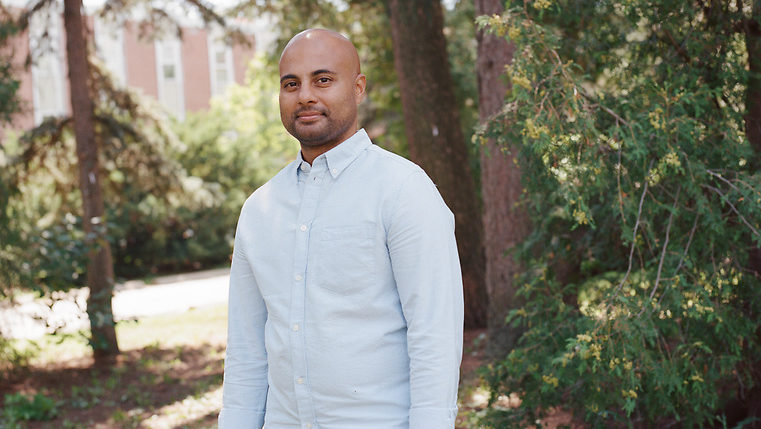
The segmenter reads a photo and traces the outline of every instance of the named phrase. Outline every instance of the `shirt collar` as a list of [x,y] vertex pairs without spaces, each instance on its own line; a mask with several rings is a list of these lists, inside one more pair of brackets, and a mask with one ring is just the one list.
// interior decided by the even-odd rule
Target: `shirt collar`
[[[349,165],[355,160],[363,150],[372,144],[365,130],[361,128],[353,135],[317,158],[324,156],[326,160],[329,171],[334,179]],[[308,172],[310,165],[304,161],[300,150],[297,159],[297,168],[302,172],[302,165],[304,165],[303,171]]]
[[309,173],[311,169],[311,165],[308,163],[304,161],[301,151],[298,152],[297,161],[297,171],[300,173]]

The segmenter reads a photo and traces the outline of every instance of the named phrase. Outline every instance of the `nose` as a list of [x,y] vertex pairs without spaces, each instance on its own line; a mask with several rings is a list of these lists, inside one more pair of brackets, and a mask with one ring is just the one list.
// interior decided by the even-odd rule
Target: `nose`
[[313,88],[309,85],[303,85],[299,88],[298,99],[299,104],[308,104],[317,102],[314,96]]

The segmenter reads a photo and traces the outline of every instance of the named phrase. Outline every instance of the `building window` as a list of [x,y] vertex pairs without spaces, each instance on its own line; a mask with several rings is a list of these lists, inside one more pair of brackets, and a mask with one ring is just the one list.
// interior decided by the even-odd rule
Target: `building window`
[[30,48],[33,61],[31,70],[32,76],[34,120],[36,126],[47,117],[65,115],[68,110],[65,104],[65,89],[63,59],[64,42],[62,38],[62,29],[61,14],[54,2],[54,4],[32,15],[29,26]]
[[175,79],[175,67],[172,63],[168,65],[164,65],[163,70],[163,78],[168,80]]
[[117,85],[124,86],[126,83],[126,67],[124,47],[124,34],[123,27],[119,24],[114,22],[96,18],[94,22],[94,31],[97,56],[101,59]]
[[209,52],[211,91],[211,96],[220,96],[224,95],[228,87],[234,83],[234,74],[232,48],[225,43],[219,31],[210,31],[208,40]]
[[185,118],[184,98],[181,49],[181,44],[179,40],[175,39],[173,40],[161,40],[155,42],[156,61],[158,73],[158,86],[159,100],[167,109],[171,113],[181,120]]

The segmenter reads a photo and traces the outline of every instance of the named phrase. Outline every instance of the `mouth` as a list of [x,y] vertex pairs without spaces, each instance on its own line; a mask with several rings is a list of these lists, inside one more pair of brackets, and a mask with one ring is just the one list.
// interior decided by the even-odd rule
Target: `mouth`
[[319,111],[303,111],[301,112],[297,112],[296,117],[299,120],[303,122],[311,122],[316,120],[325,115],[324,113]]

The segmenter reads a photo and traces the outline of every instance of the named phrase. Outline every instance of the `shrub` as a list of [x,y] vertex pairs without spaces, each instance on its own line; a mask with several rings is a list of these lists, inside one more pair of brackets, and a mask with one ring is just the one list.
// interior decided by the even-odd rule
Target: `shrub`
[[32,397],[28,397],[20,392],[13,394],[6,394],[4,398],[3,420],[10,424],[22,421],[45,421],[54,419],[58,414],[58,410],[59,404],[54,400],[40,393],[36,394]]
[[513,87],[507,105],[479,138],[493,137],[519,156],[526,191],[523,203],[534,221],[534,229],[517,254],[527,268],[520,293],[526,300],[525,306],[511,313],[508,322],[526,329],[517,347],[483,373],[494,399],[514,391],[524,399],[518,410],[492,408],[482,423],[490,428],[520,427],[561,406],[596,427],[624,426],[657,427],[673,423],[689,427],[719,423],[736,424],[728,410],[752,406],[759,389],[761,266],[752,259],[761,246],[761,157],[745,134],[745,97],[749,82],[746,46],[736,27],[749,19],[748,12],[717,3],[703,9],[697,2],[587,1],[514,2],[503,16],[481,17],[480,22],[516,44],[514,63],[506,70]]

